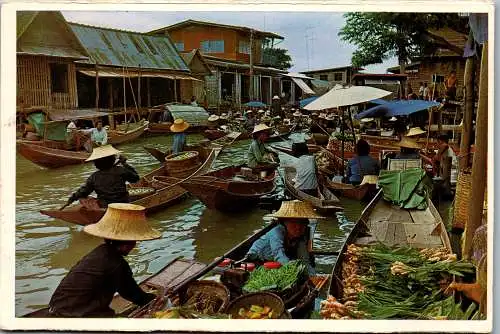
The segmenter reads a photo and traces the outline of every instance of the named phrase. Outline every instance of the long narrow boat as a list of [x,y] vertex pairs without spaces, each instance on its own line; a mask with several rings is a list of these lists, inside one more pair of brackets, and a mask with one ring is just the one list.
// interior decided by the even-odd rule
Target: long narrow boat
[[285,185],[288,192],[295,198],[303,201],[308,202],[317,210],[322,212],[326,212],[339,211],[343,209],[338,198],[331,194],[329,199],[324,199],[326,196],[322,194],[322,198],[310,195],[298,189],[294,185],[294,179],[296,175],[296,170],[292,167],[285,167]]
[[[155,212],[163,208],[170,206],[189,194],[188,192],[179,185],[172,183],[159,185],[153,182],[154,176],[169,176],[168,171],[164,165],[143,176],[138,183],[131,185],[131,189],[138,188],[146,188],[154,190],[151,194],[131,202],[145,207],[148,214]],[[82,225],[86,225],[95,223],[104,215],[105,211],[103,208],[89,207],[80,204],[61,210],[41,210],[40,212],[45,215],[71,223]],[[201,175],[208,171],[218,155],[220,151],[214,149],[208,155],[204,150],[200,150],[201,155],[205,160],[198,170],[189,177],[196,175]]]
[[[223,211],[240,211],[250,208],[257,203],[260,198],[273,192],[276,187],[275,181],[277,176],[277,172],[273,172],[263,179],[255,180],[247,180],[239,177],[240,171],[242,166],[232,166],[210,172],[202,176],[197,176],[182,182],[181,186],[205,204],[208,208]],[[160,177],[155,177],[155,180],[167,184],[173,180]]]
[[331,190],[337,193],[341,196],[352,199],[360,201],[369,198],[376,190],[376,184],[370,184],[366,183],[358,186],[354,186],[349,184],[334,182],[327,180],[326,186]]
[[[156,273],[150,276],[141,282],[139,286],[146,291],[152,288],[164,294],[168,293],[169,295],[182,293],[189,284],[201,278],[212,271],[223,259],[228,258],[235,260],[239,260],[243,258],[255,240],[259,238],[276,226],[277,221],[274,221],[241,242],[237,245],[220,256],[210,264],[206,264],[178,257],[171,261]],[[314,307],[314,303],[315,291],[311,288],[311,284],[308,280],[298,291],[295,295],[285,301],[285,308],[292,309],[291,314],[294,318],[304,318],[311,312]],[[118,317],[133,317],[133,311],[137,310],[137,306],[116,294],[110,305]],[[48,316],[48,308],[44,308],[25,315],[22,317],[40,318]]]
[[51,148],[40,145],[21,142],[18,146],[18,151],[23,157],[40,166],[48,168],[57,168],[65,166],[85,163],[85,160],[91,155],[84,151],[71,151]]
[[424,210],[411,209],[411,210],[402,209],[384,200],[382,190],[380,190],[370,203],[366,206],[357,222],[344,243],[338,257],[332,272],[332,278],[329,289],[329,294],[337,298],[342,298],[342,280],[341,282],[343,264],[346,259],[346,254],[348,246],[352,244],[359,245],[366,245],[375,242],[381,242],[388,246],[398,245],[403,246],[409,246],[415,248],[434,248],[445,247],[451,254],[451,244],[444,224],[437,210],[430,199],[427,199],[427,208]]
[[148,127],[148,122],[143,122],[145,123],[129,131],[111,130],[108,131],[108,143],[113,145],[117,145],[133,141],[140,137],[144,133]]

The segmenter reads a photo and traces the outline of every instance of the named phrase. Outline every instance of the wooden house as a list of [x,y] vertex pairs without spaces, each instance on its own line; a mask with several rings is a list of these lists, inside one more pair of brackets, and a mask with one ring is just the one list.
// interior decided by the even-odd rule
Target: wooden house
[[268,59],[262,50],[266,47],[272,47],[275,39],[283,40],[283,37],[273,33],[261,31],[246,27],[191,20],[188,20],[149,32],[154,35],[170,35],[177,48],[181,52],[189,52],[198,49],[212,70],[211,75],[205,76],[206,102],[210,108],[227,109],[235,107],[239,108],[242,104],[251,100],[258,100],[267,104],[271,103],[272,95],[280,95],[280,79],[278,75],[285,72],[272,67],[272,61]]
[[[421,82],[427,83],[434,92],[434,97],[443,97],[445,93],[444,81],[454,70],[457,79],[456,86],[456,99],[461,100],[463,96],[464,73],[466,60],[463,56],[464,49],[467,39],[467,35],[461,33],[448,28],[444,28],[436,30],[427,30],[429,38],[435,42],[437,47],[434,52],[414,59],[405,68],[405,73],[413,92],[418,93]],[[400,66],[388,68],[389,73],[400,73]]]
[[407,74],[380,74],[362,73],[358,73],[353,75],[352,80],[352,85],[363,86],[369,86],[381,89],[392,92],[392,97],[397,98],[401,97],[402,92],[402,88],[406,85]]
[[206,98],[205,83],[204,76],[210,76],[212,72],[210,67],[203,56],[201,54],[198,49],[194,49],[189,52],[180,52],[181,56],[189,68],[192,76],[199,80],[193,81],[189,81],[185,80],[181,81],[181,85],[180,89],[181,93],[181,101],[185,102],[189,102],[192,97],[195,96],[198,102],[205,105]]
[[333,85],[337,84],[346,85],[351,84],[352,76],[362,70],[364,69],[360,67],[348,66],[341,66],[343,67],[326,68],[322,69],[303,71],[299,73],[301,73],[318,80],[327,81],[333,84]]
[[66,22],[61,13],[48,11],[41,12],[31,11],[17,12],[17,100],[19,108],[38,106],[57,109],[78,107],[75,61],[88,59],[88,54]]

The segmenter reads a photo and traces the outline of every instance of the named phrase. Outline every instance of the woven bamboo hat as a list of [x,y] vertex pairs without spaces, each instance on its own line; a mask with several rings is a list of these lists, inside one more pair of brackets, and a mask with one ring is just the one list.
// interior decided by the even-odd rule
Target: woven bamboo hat
[[377,184],[378,180],[378,176],[376,175],[365,175],[360,185],[369,184]]
[[260,114],[264,113],[266,112],[262,109],[259,109],[258,112]]
[[412,138],[404,136],[402,139],[398,144],[399,147],[415,149],[419,149],[421,148],[419,144]]
[[93,161],[102,158],[110,156],[113,156],[121,153],[122,152],[116,149],[111,145],[105,145],[98,147],[94,148],[89,158],[88,158],[84,161]]
[[264,124],[259,124],[255,126],[253,131],[252,134],[253,134],[264,131],[270,131],[271,129],[270,127]]
[[330,114],[326,116],[325,119],[331,121],[335,119],[334,115]]
[[220,119],[225,119],[223,120],[228,119],[228,117],[227,113],[222,113],[220,117]]
[[416,136],[421,135],[427,133],[420,128],[418,127],[414,127],[410,129],[406,135],[408,137]]
[[209,122],[214,122],[218,120],[219,120],[219,116],[218,116],[214,114],[212,115],[210,115],[208,119]]
[[179,118],[175,120],[173,125],[171,125],[170,130],[175,133],[178,133],[183,132],[188,129],[190,125],[187,122],[180,118]]
[[301,111],[297,111],[293,113],[293,116],[298,117],[299,117],[303,115],[299,112]]
[[147,221],[145,214],[145,207],[137,205],[125,203],[113,203],[108,206],[105,214],[97,223],[85,226],[84,231],[89,234],[99,237],[112,240],[134,241],[149,240],[156,239],[161,237],[161,233],[153,229]]
[[246,111],[246,114],[254,113],[252,112],[254,111],[250,109]]
[[279,100],[280,98],[276,95],[274,95],[272,99],[275,100]]
[[279,218],[287,218],[310,219],[324,219],[325,217],[320,216],[314,211],[312,206],[309,203],[298,200],[292,201],[283,201],[279,210],[273,214],[269,215],[272,217]]
[[270,116],[266,115],[262,117],[261,120],[263,122],[267,122],[272,120],[272,118]]

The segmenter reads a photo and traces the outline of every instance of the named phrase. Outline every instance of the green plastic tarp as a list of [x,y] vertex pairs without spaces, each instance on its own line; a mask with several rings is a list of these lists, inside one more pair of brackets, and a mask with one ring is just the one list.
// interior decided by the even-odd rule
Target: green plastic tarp
[[[57,141],[65,141],[67,122],[58,122],[56,123],[51,123],[47,125],[47,139]],[[45,115],[42,113],[31,113],[27,118],[29,123],[34,127],[39,137],[44,137],[44,129]]]
[[378,184],[382,188],[384,199],[405,209],[420,209],[422,210],[427,208],[427,199],[432,193],[432,180],[423,169],[417,168],[413,168],[402,171],[389,171],[383,170],[380,172]]

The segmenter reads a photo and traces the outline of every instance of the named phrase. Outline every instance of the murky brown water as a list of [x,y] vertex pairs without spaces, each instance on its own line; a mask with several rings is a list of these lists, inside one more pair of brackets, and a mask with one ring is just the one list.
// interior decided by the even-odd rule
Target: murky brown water
[[[102,241],[83,232],[81,227],[50,218],[39,213],[41,209],[60,207],[64,204],[71,193],[80,186],[94,170],[94,166],[90,164],[73,166],[52,170],[42,169],[18,155],[17,160],[16,219],[16,315],[18,316],[45,306],[60,281],[73,265]],[[127,258],[137,281],[141,280],[161,269],[165,264],[178,256],[197,259],[201,261],[210,261],[223,253],[266,224],[268,211],[257,209],[251,212],[236,214],[226,214],[208,209],[195,198],[189,198],[182,202],[150,217],[152,224],[161,232],[163,237],[157,240],[141,242]],[[332,217],[319,223],[315,236],[315,248],[338,249],[344,240],[362,209],[362,205],[358,202],[343,200],[345,211],[339,219]],[[160,165],[142,148],[145,144],[161,148],[170,146],[171,136],[143,138],[131,144],[120,146],[121,150],[128,156],[130,162],[141,175]],[[217,166],[243,162],[249,141],[243,141],[225,151],[218,158]],[[317,257],[319,271],[329,272],[336,257]],[[201,140],[202,136],[192,135],[187,138],[190,143]],[[280,158],[285,161],[290,158],[284,155]]]

